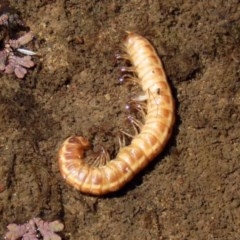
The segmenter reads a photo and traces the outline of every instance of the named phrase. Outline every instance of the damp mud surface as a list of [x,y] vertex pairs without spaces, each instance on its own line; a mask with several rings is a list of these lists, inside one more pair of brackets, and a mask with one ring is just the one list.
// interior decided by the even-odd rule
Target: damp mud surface
[[[82,239],[105,240],[141,239],[152,240],[181,240],[185,239],[198,240],[235,240],[240,238],[240,70],[240,1],[207,0],[199,1],[163,0],[101,1],[55,0],[50,1],[44,0],[26,1],[11,0],[10,4],[21,13],[23,18],[36,37],[33,48],[39,55],[34,58],[36,65],[26,76],[24,80],[19,80],[14,75],[0,74],[0,83],[0,238],[3,239],[9,223],[23,224],[36,216],[48,221],[59,220],[64,223],[65,228],[61,235],[63,240],[78,240]],[[103,145],[113,157],[118,150],[118,137],[121,130],[131,132],[132,127],[127,120],[130,114],[125,107],[128,101],[136,94],[141,94],[140,89],[133,88],[127,84],[119,84],[121,62],[116,62],[114,55],[121,50],[121,45],[125,30],[133,31],[144,36],[152,42],[162,60],[176,103],[176,122],[172,136],[165,149],[151,164],[120,191],[104,197],[94,197],[81,194],[66,183],[60,174],[57,161],[58,149],[66,138],[73,135],[82,135],[90,140],[96,152]]]

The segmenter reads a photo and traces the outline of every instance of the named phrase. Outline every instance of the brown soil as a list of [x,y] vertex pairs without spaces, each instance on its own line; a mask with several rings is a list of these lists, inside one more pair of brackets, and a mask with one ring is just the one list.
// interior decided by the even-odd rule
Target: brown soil
[[[93,1],[65,0],[11,0],[11,5],[21,12],[24,20],[37,37],[34,48],[41,56],[35,59],[36,66],[23,81],[13,76],[2,74],[0,84],[0,157],[1,161],[0,174],[0,238],[3,238],[7,225],[12,222],[23,223],[34,217],[39,216],[46,220],[60,219],[65,226],[62,238],[67,240],[90,239],[98,240],[103,239],[161,239],[165,240],[202,239],[237,240],[240,235],[240,106],[240,72],[239,68],[240,56],[240,3],[236,0],[225,1],[221,0],[186,1],[174,0]],[[113,154],[117,148],[117,137],[120,128],[129,131],[130,127],[125,120],[128,114],[125,109],[126,101],[132,94],[128,86],[118,84],[119,68],[113,56],[119,49],[125,30],[130,30],[141,34],[151,40],[161,57],[177,103],[177,121],[172,138],[164,152],[145,170],[123,189],[110,196],[102,197],[92,197],[84,195],[67,185],[60,175],[56,157],[59,147],[66,137],[77,134],[85,135],[96,146],[101,144]]]

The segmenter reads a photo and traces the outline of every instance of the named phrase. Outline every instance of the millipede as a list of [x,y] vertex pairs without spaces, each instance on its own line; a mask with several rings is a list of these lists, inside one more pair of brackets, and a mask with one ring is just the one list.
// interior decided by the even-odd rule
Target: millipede
[[66,139],[59,150],[58,161],[61,174],[66,181],[68,183],[81,192],[92,195],[102,195],[113,192],[118,190],[131,180],[155,158],[163,150],[171,135],[175,120],[174,105],[174,101],[169,84],[160,59],[151,43],[141,35],[131,32],[127,32],[123,42],[123,46],[125,53],[117,56],[117,58],[121,58],[130,62],[131,66],[122,69],[125,71],[134,73],[132,80],[128,73],[127,75],[130,81],[138,82],[145,94],[131,100],[136,103],[138,110],[144,114],[143,123],[136,119],[132,124],[136,124],[139,129],[133,137],[128,145],[121,146],[115,158],[110,160],[109,154],[105,151],[98,155],[95,160],[95,164],[91,164],[87,163],[84,155],[86,150],[90,148],[90,144],[88,140],[82,136],[73,136]]

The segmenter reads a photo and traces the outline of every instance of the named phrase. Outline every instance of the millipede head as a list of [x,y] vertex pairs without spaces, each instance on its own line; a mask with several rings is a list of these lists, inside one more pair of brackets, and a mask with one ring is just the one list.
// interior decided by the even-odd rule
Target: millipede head
[[90,145],[89,141],[85,138],[81,136],[73,136],[71,137],[70,137],[66,140],[71,144],[75,144],[84,149],[89,149]]

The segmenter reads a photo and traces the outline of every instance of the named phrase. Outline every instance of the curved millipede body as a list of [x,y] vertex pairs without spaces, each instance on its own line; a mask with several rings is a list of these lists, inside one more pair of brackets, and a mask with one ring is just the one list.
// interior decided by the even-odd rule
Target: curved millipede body
[[162,64],[156,52],[147,39],[135,33],[129,32],[128,31],[123,43],[127,55],[127,59],[131,62],[132,66],[131,68],[137,76],[137,81],[140,85],[145,95],[140,97],[135,101],[146,101],[146,113],[144,118],[144,122],[141,127],[139,132],[133,138],[131,142],[128,146],[121,147],[115,159],[108,161],[104,165],[94,166],[87,164],[84,158],[84,153],[90,146],[88,140],[81,136],[76,136],[67,138],[60,149],[58,158],[60,170],[62,175],[69,184],[73,186],[81,192],[93,195],[101,195],[118,190],[128,182],[163,150],[171,134],[175,118],[174,111],[174,102],[169,85],[166,78]]

